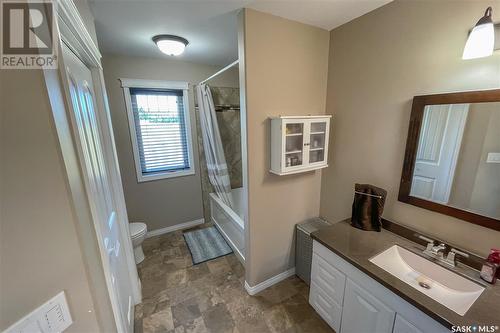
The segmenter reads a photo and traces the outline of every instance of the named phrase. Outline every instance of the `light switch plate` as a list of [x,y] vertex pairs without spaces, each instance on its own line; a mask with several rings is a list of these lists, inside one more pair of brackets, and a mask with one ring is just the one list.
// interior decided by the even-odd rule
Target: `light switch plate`
[[489,152],[487,156],[487,163],[500,163],[500,153]]
[[73,323],[69,310],[64,291],[63,291],[27,315],[7,329],[4,333],[51,333],[62,332]]

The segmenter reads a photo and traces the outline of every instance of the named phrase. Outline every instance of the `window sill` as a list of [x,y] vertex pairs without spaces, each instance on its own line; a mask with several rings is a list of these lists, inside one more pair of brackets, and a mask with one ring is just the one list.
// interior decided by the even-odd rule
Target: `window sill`
[[193,175],[196,173],[192,167],[191,169],[179,171],[173,171],[169,172],[157,173],[149,175],[145,175],[139,174],[137,175],[137,179],[139,183],[164,179],[174,178]]

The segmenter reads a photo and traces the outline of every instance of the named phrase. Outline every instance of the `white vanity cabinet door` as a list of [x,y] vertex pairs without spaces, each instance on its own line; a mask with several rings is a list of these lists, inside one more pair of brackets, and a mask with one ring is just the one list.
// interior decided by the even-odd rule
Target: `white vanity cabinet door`
[[395,312],[373,296],[367,291],[362,288],[349,279],[347,279],[344,300],[342,320],[341,333],[392,333],[395,315]]
[[430,332],[435,333],[448,333],[451,331],[445,327],[434,320],[425,315],[421,315],[415,311],[407,312],[404,316],[399,313],[402,308],[398,308],[398,312],[395,319],[393,333],[426,333]]
[[425,333],[423,332],[425,331],[421,330],[401,316],[401,315],[397,314],[396,317],[394,324],[393,333]]

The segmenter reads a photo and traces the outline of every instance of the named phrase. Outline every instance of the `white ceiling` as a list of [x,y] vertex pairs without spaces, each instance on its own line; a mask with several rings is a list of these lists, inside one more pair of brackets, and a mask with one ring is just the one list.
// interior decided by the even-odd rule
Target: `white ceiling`
[[225,65],[237,59],[237,11],[245,7],[330,30],[385,4],[393,0],[270,0],[183,0],[179,1],[167,0],[160,1],[148,0],[89,0],[94,15],[99,44],[102,53],[150,57],[165,57],[156,47],[151,40],[152,36],[159,34],[174,34],[188,39],[190,43],[184,54],[175,58],[191,62],[216,65]]

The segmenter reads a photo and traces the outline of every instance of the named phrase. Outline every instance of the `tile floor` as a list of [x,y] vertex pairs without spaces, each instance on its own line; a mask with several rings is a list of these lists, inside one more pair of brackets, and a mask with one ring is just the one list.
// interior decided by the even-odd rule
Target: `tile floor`
[[233,253],[229,255],[193,266],[189,252],[181,232],[176,232],[145,240],[143,247],[146,258],[139,266],[139,274],[142,282],[143,302],[136,307],[135,333],[166,332],[213,332],[220,333],[227,332],[240,333],[253,332],[257,333],[276,332],[309,332],[314,333],[333,332],[329,327],[314,311],[307,301],[308,293],[308,286],[296,277],[289,278],[254,296],[248,295],[244,288],[244,269]]

